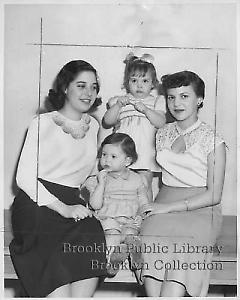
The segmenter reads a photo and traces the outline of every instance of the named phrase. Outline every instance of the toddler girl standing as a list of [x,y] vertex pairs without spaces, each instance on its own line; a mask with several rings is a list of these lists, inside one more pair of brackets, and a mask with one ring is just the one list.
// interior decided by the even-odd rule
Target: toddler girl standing
[[134,56],[133,53],[129,53],[124,62],[126,65],[124,75],[124,87],[127,92],[125,96],[118,96],[110,98],[108,102],[108,109],[103,118],[103,124],[106,127],[114,127],[114,132],[120,132],[125,133],[132,137],[136,145],[136,149],[138,154],[138,160],[131,166],[141,174],[143,174],[147,180],[148,195],[150,200],[152,200],[152,191],[151,187],[152,181],[152,172],[157,172],[161,170],[155,159],[155,137],[156,129],[162,127],[165,123],[165,110],[166,112],[164,97],[154,96],[151,93],[153,89],[157,87],[158,83],[155,67],[152,65],[153,58],[150,54],[145,54],[141,57]]

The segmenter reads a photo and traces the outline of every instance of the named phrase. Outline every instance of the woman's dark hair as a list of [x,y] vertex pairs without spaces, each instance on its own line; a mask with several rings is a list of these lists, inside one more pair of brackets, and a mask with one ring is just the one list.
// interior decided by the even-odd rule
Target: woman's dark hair
[[[161,77],[163,92],[166,99],[167,99],[168,93],[168,89],[175,88],[183,86],[187,86],[191,85],[196,93],[197,97],[200,97],[204,99],[205,95],[205,84],[203,80],[195,73],[190,71],[180,71],[182,72],[172,73],[174,74],[165,75]],[[199,106],[200,109],[203,105],[203,103],[202,102]]]
[[[48,99],[47,99],[51,104],[53,108],[57,110],[61,109],[64,105],[65,101],[65,96],[66,98],[65,92],[70,83],[74,80],[79,73],[86,71],[90,71],[94,73],[96,77],[97,87],[97,93],[99,92],[100,86],[98,77],[96,69],[90,64],[88,62],[81,60],[74,60],[69,62],[65,65],[63,67],[57,75],[55,81],[54,79],[53,88],[49,90]],[[94,101],[93,107],[95,107],[101,104],[102,103],[100,99],[101,98],[96,98],[95,103]]]
[[135,142],[133,140],[129,135],[122,133],[112,133],[112,134],[107,136],[103,141],[99,150],[99,157],[101,157],[102,153],[103,146],[109,144],[119,145],[124,153],[126,154],[126,156],[131,158],[132,160],[131,164],[137,161],[138,156],[136,150]]
[[152,77],[152,82],[155,89],[157,87],[159,82],[157,78],[156,70],[153,64],[149,62],[145,61],[140,58],[136,57],[138,56],[133,56],[129,59],[124,61],[125,65],[126,64],[125,68],[124,73],[123,85],[127,92],[128,94],[129,92],[129,81],[131,76],[133,76],[138,73],[142,74],[143,77],[148,71],[150,72]]

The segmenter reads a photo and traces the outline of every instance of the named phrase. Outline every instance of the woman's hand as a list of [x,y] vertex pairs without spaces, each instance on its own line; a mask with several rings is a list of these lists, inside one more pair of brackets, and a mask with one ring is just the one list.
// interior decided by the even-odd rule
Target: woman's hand
[[92,211],[88,208],[80,204],[76,205],[67,205],[66,207],[64,216],[67,218],[71,218],[75,219],[76,222],[87,217],[92,217]]
[[141,207],[139,211],[141,216],[144,218],[148,217],[155,214],[168,213],[172,210],[170,210],[170,205],[166,204],[156,203],[153,203],[149,204],[145,204]]

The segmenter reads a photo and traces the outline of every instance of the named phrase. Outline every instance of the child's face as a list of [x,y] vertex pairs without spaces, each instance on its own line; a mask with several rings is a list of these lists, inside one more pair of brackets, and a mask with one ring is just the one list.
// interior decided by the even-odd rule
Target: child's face
[[118,172],[122,171],[131,163],[131,159],[128,157],[126,155],[122,150],[120,145],[112,144],[105,144],[102,150],[102,154],[100,160],[101,167],[109,171]]
[[197,96],[191,84],[187,86],[183,86],[175,88],[168,89],[167,94],[167,104],[170,111],[174,118],[178,121],[189,121],[189,123],[196,121],[198,112],[198,104],[203,100],[202,98]]
[[153,87],[152,77],[150,71],[148,71],[144,74],[140,73],[142,72],[137,72],[129,77],[129,91],[135,98],[142,99],[147,97],[150,93]]

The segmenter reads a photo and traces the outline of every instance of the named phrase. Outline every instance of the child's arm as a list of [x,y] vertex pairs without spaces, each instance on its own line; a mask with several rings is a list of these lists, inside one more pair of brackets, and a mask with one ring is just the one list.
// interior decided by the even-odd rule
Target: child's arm
[[92,208],[96,210],[100,209],[102,207],[104,198],[105,184],[106,183],[107,171],[105,170],[103,170],[99,172],[97,176],[98,182],[98,183],[95,189],[91,195],[90,194],[90,198],[89,202]]
[[110,99],[108,102],[109,107],[107,111],[105,113],[103,117],[103,121],[104,125],[111,127],[117,124],[121,108],[129,104],[129,99],[125,96],[119,96],[111,98]]
[[147,188],[148,185],[145,178],[143,177],[141,177],[140,182],[139,188],[137,189],[137,193],[139,205],[140,208],[141,206],[149,203],[152,202],[148,197]]
[[160,128],[165,125],[166,121],[166,119],[164,111],[158,110],[160,111],[154,110],[153,110],[149,108],[141,102],[139,101],[140,102],[136,102],[134,106],[136,110],[144,114],[154,127],[159,128]]

